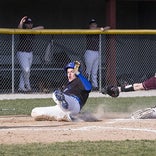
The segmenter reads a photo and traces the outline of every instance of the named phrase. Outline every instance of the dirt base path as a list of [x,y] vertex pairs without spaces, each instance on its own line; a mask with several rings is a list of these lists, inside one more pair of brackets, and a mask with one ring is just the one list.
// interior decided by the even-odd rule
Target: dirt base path
[[0,117],[0,144],[9,144],[16,143],[14,144],[29,143],[51,143],[55,142],[74,141],[85,141],[90,140],[88,141],[109,140],[124,140],[128,139],[133,140],[138,140],[145,139],[152,140],[156,139],[156,119],[136,120],[125,118],[126,119],[118,118],[114,119],[106,118],[100,121],[95,122],[86,122],[82,121],[76,122],[68,122],[46,121],[35,121],[29,116],[12,116],[6,117],[2,116],[4,117]]

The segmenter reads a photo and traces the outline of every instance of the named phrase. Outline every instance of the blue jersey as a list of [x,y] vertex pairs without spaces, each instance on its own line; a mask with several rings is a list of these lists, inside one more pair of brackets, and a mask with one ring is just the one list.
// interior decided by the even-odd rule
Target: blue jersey
[[80,105],[80,110],[83,107],[87,100],[90,92],[92,88],[91,84],[82,74],[78,74],[77,77],[77,78],[70,82],[68,82],[63,91],[65,94],[76,97],[79,101]]

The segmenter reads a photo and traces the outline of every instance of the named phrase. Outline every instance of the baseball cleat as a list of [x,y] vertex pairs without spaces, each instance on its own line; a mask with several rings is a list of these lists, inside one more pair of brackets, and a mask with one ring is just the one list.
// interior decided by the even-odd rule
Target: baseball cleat
[[131,118],[134,119],[147,119],[152,118],[154,110],[151,108],[147,108],[143,110],[139,110],[131,114]]
[[61,102],[59,105],[60,107],[66,110],[68,109],[68,104],[66,100],[65,101],[65,96],[64,95],[60,90],[56,90],[55,92],[55,96],[57,100]]
[[101,93],[103,94],[107,94],[107,87],[105,85],[105,87],[101,89]]
[[56,98],[57,98],[58,101],[62,101],[65,100],[64,94],[61,92],[63,91],[57,90],[54,92]]
[[73,121],[69,113],[66,113],[63,118],[58,118],[57,121],[61,121],[72,122]]

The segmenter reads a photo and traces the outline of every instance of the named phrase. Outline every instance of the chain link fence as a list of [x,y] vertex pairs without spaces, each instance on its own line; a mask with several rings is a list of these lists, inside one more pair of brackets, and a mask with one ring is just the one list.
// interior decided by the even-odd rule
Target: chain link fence
[[[96,32],[89,34],[89,32],[87,31],[83,33],[73,33],[73,35],[71,30],[71,33],[63,34],[51,33],[25,34],[8,34],[0,33],[0,78],[1,82],[0,87],[0,93],[17,93],[19,88],[20,76],[22,71],[17,58],[17,53],[20,48],[20,35],[32,35],[33,37],[32,49],[33,53],[33,59],[30,74],[30,81],[32,92],[46,92],[44,93],[50,92],[62,86],[66,83],[67,79],[66,75],[64,71],[64,66],[69,62],[77,60],[81,62],[83,75],[84,74],[85,76],[86,68],[84,57],[86,50],[86,35],[96,35],[98,42],[99,58],[98,82],[99,90],[106,85],[111,84],[116,85],[120,85],[123,83],[130,83],[141,82],[147,79],[155,74],[156,70],[156,35],[152,34],[116,34],[102,33]],[[26,46],[24,37],[22,44]]]

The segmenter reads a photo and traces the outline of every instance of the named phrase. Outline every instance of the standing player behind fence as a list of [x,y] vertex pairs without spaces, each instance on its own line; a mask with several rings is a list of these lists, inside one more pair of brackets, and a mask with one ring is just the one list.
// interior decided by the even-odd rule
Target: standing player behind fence
[[66,65],[64,69],[66,73],[68,78],[68,82],[66,86],[64,87],[63,91],[57,90],[52,94],[52,97],[54,101],[56,104],[55,106],[43,107],[37,107],[32,110],[31,115],[35,120],[48,120],[67,121],[72,121],[72,116],[73,116],[77,115],[85,104],[88,98],[89,94],[91,90],[92,89],[91,84],[81,73],[80,68],[80,63],[77,61],[73,62],[70,62],[70,63]]
[[[90,80],[92,83],[93,88],[92,89],[93,91],[97,91],[98,89],[97,75],[99,63],[99,35],[95,34],[92,35],[90,34],[86,36],[86,48],[87,48],[84,56],[85,60],[86,69],[86,73],[88,80]],[[89,29],[94,30],[99,30],[97,29],[104,31],[110,29],[110,27],[109,26],[103,27],[105,28],[101,27],[98,27],[97,23],[95,19],[92,19],[89,23]]]
[[[20,77],[19,89],[17,90],[20,92],[27,92],[31,91],[31,87],[29,78],[30,76],[30,69],[32,64],[33,58],[33,53],[34,35],[32,34],[21,34],[19,37],[19,41],[18,48],[17,57],[22,71]],[[33,24],[32,19],[26,16],[24,16],[21,20],[18,26],[19,29],[42,29],[45,27],[41,26],[33,27]]]

